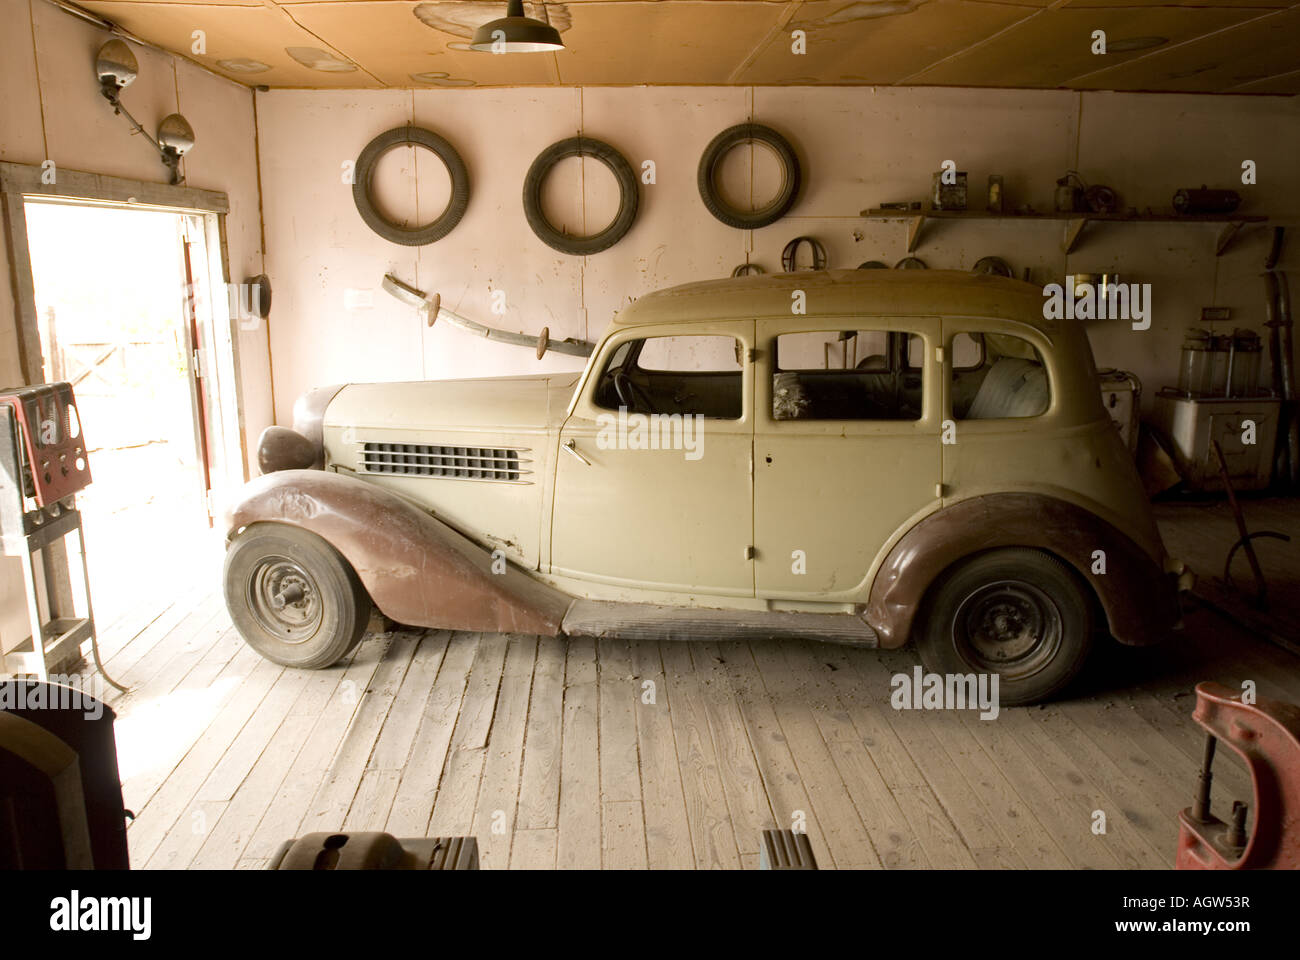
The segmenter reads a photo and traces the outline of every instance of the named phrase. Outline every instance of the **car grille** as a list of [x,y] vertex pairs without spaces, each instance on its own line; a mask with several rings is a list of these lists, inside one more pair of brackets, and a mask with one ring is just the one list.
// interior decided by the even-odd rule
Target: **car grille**
[[360,466],[365,473],[456,479],[530,483],[530,471],[521,466],[532,462],[522,456],[529,450],[415,444],[364,442],[361,449]]

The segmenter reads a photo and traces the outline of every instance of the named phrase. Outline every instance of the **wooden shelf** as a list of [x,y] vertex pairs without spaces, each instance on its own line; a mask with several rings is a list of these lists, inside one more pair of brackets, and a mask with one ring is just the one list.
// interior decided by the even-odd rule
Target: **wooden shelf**
[[1222,224],[1216,240],[1216,256],[1222,256],[1244,224],[1267,222],[1268,217],[1238,214],[1215,215],[1145,214],[1064,213],[1056,212],[1044,213],[1002,214],[985,211],[921,210],[886,210],[872,208],[859,212],[862,218],[876,220],[902,220],[908,223],[907,252],[913,254],[918,247],[923,229],[928,221],[943,220],[1059,221],[1064,223],[1061,248],[1063,254],[1074,252],[1086,227],[1093,222],[1118,223],[1157,223]]

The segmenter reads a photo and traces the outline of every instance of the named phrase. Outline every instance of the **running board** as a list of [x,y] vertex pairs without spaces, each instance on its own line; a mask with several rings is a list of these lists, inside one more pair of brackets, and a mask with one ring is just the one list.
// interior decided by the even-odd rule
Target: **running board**
[[878,647],[877,633],[859,617],[847,613],[831,614],[752,610],[729,610],[635,603],[583,600],[579,599],[571,604],[564,618],[562,629],[566,635],[644,640],[709,640],[797,638],[868,647]]

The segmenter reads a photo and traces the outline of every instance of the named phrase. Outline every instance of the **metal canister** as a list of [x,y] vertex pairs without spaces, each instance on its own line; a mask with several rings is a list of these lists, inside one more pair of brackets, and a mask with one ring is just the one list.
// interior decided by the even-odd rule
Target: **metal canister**
[[933,174],[932,195],[931,199],[933,208],[937,210],[956,211],[965,211],[967,207],[967,184],[968,176],[966,172],[960,171],[952,171],[953,183],[944,183],[945,171],[940,171]]
[[1262,353],[1262,341],[1258,334],[1253,331],[1245,329],[1238,329],[1232,334],[1227,375],[1228,395],[1234,397],[1252,397],[1257,394],[1259,370]]
[[1234,213],[1241,202],[1241,197],[1235,190],[1221,189],[1210,189],[1203,185],[1201,188],[1188,188],[1177,190],[1172,199],[1172,205],[1176,213],[1183,215],[1224,215]]
[[1005,202],[1004,179],[1002,175],[993,174],[988,176],[987,210],[992,213],[1001,214],[1005,211]]
[[1054,197],[1054,205],[1056,212],[1077,212],[1081,204],[1082,192],[1078,187],[1074,185],[1069,176],[1057,179]]
[[1216,338],[1207,330],[1196,328],[1189,328],[1183,342],[1180,363],[1178,386],[1179,393],[1188,396],[1208,396],[1213,395]]

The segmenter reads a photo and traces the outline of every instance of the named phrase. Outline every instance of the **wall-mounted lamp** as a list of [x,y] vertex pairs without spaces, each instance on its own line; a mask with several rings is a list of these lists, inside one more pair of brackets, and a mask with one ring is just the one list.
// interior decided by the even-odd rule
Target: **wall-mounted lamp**
[[523,0],[508,0],[506,17],[490,21],[477,29],[470,44],[470,50],[495,53],[538,52],[562,50],[564,46],[558,31],[547,22],[524,16]]
[[114,39],[105,43],[99,50],[96,60],[96,70],[104,96],[112,102],[116,102],[117,97],[121,90],[132,83],[138,75],[138,61],[126,43],[118,39]]
[[129,47],[121,39],[113,39],[104,44],[97,54],[95,67],[102,94],[114,107],[115,112],[125,116],[135,130],[142,134],[157,150],[171,174],[170,182],[174,185],[182,182],[179,170],[179,159],[195,145],[195,134],[185,118],[179,114],[168,115],[160,122],[157,137],[151,137],[122,104],[120,97],[121,91],[135,80],[138,74],[138,62]]
[[171,183],[176,184],[180,183],[179,164],[180,158],[194,147],[195,141],[194,131],[184,117],[179,114],[169,114],[159,124],[157,140],[163,161],[172,173]]

